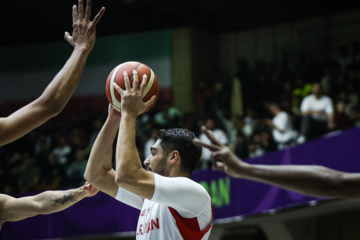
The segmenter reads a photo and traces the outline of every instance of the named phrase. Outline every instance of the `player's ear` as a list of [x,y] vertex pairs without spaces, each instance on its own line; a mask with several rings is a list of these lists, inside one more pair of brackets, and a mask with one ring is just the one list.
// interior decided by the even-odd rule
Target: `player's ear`
[[179,161],[180,161],[180,155],[178,151],[177,150],[173,150],[175,151],[172,151],[169,155],[170,164],[174,164]]

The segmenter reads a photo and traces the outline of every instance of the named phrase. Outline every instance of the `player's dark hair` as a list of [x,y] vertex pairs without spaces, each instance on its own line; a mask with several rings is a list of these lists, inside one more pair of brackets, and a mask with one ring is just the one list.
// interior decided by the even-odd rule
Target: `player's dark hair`
[[196,137],[194,133],[186,129],[180,128],[174,128],[167,130],[161,129],[159,133],[159,139],[161,140],[160,144],[166,154],[169,154],[171,151],[176,150],[180,153],[181,161],[180,167],[191,174],[195,169],[201,156],[202,152],[202,148],[194,144],[192,141]]

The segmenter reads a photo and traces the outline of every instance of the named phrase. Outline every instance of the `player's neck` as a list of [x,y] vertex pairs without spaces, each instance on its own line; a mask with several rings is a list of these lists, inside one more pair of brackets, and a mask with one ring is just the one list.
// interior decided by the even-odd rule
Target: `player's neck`
[[180,170],[181,169],[175,168],[173,168],[169,171],[168,176],[169,177],[185,177],[190,178],[190,174]]

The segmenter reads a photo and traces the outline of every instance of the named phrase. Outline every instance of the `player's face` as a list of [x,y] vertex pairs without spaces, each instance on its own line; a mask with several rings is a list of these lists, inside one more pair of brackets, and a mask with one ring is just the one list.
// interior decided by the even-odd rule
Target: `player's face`
[[145,159],[144,164],[145,165],[147,170],[158,174],[164,176],[166,175],[167,160],[167,156],[164,152],[162,146],[161,148],[160,141],[162,140],[157,140],[155,144],[150,148],[151,152],[149,156]]

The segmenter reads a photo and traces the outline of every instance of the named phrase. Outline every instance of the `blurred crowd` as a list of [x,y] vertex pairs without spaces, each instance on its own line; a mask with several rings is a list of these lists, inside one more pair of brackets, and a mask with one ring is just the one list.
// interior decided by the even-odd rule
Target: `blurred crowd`
[[[200,129],[203,125],[212,130],[217,140],[229,146],[241,159],[251,160],[268,152],[280,150],[310,141],[330,132],[345,130],[360,125],[360,105],[359,101],[360,85],[360,47],[358,41],[346,46],[342,46],[334,58],[326,61],[312,61],[301,55],[294,60],[284,51],[281,63],[265,62],[257,59],[254,68],[250,68],[246,60],[238,58],[236,74],[228,76],[219,70],[214,73],[214,78],[206,82],[199,79],[196,88],[196,111],[189,113],[183,113],[169,101],[158,102],[155,108],[139,118],[137,122],[137,137],[136,141],[141,161],[149,155],[150,147],[155,143],[159,129],[166,128],[182,127],[193,131],[201,140],[206,141]],[[95,112],[88,106],[83,113],[74,113],[70,122],[56,123],[51,121],[15,142],[0,148],[0,192],[10,194],[16,193],[35,192],[52,189],[60,189],[79,186],[84,183],[83,175],[91,148],[107,116],[107,112]],[[204,169],[210,167],[211,152],[204,150],[198,169]],[[240,102],[242,112],[233,110],[234,99]],[[233,86],[240,83],[241,88]]]

